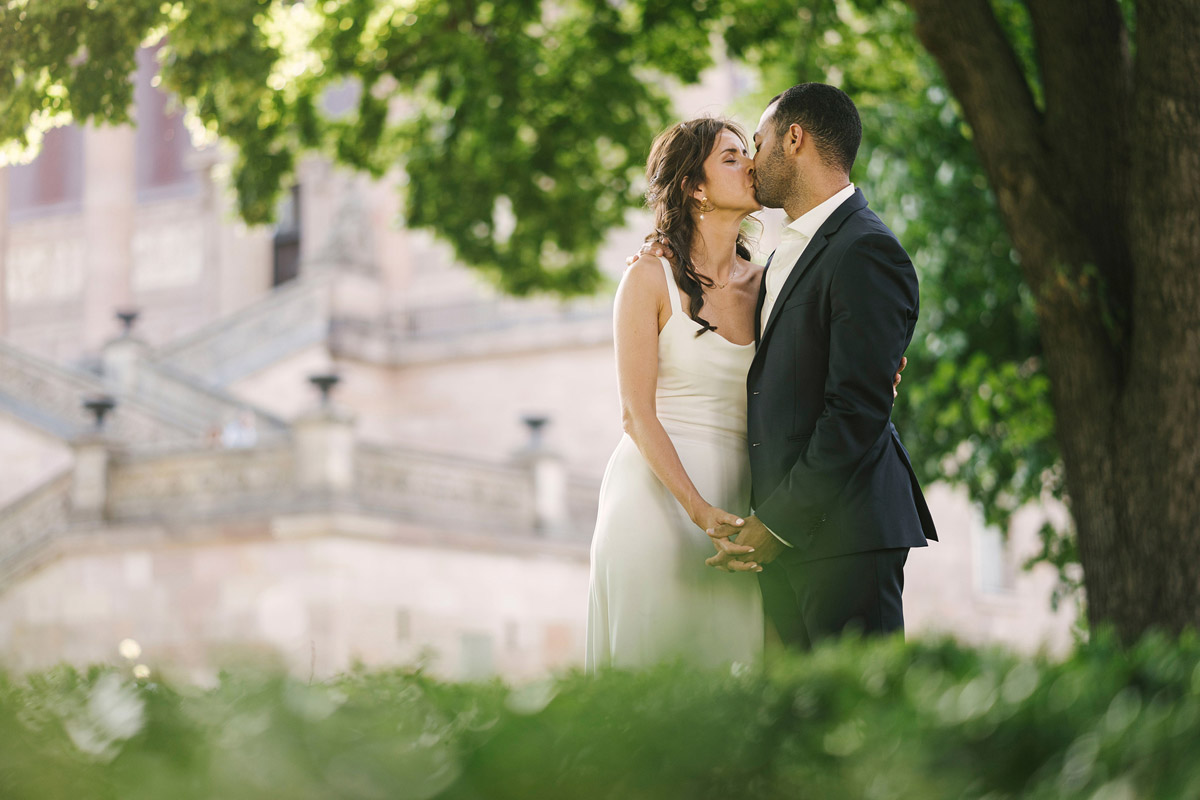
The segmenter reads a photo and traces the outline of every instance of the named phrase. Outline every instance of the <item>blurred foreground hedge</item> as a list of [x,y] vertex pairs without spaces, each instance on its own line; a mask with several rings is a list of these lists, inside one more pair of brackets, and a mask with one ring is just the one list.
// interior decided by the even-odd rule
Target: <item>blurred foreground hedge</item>
[[1091,798],[1200,798],[1200,643],[1189,637],[1180,643],[1151,638],[1129,652],[1105,642],[1086,645],[1064,662],[1024,659],[996,650],[972,649],[949,641],[865,644],[852,641],[774,665],[765,675],[743,669],[715,675],[677,666],[641,673],[611,673],[594,680],[578,674],[522,687],[442,682],[416,671],[358,672],[318,684],[248,671],[223,675],[219,687],[204,690],[134,678],[114,668],[58,669],[17,680],[0,674],[0,796],[3,800],[245,798],[523,798],[655,798]]

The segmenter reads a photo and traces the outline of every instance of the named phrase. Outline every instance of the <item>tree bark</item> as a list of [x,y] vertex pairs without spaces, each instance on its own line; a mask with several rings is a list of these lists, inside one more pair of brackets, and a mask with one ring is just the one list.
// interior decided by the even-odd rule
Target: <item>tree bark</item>
[[1045,98],[1044,112],[1035,108],[1026,78],[987,0],[906,0],[917,15],[917,34],[940,66],[974,133],[974,142],[1021,260],[1022,275],[1035,293],[1069,495],[1084,571],[1090,623],[1111,623],[1126,642],[1157,626],[1173,632],[1200,625],[1200,269],[1200,228],[1194,219],[1200,206],[1200,49],[1200,8],[1186,0],[1144,0],[1138,5],[1136,61],[1130,57],[1127,32],[1115,1],[1044,0],[1029,4]]
[[[1121,407],[1129,477],[1128,494],[1138,538],[1128,549],[1129,568],[1124,582],[1106,597],[1096,613],[1127,621],[1117,625],[1122,632],[1136,632],[1138,627],[1158,623],[1173,631],[1187,626],[1200,627],[1200,350],[1200,102],[1200,6],[1192,0],[1158,0],[1138,4],[1136,62],[1133,76],[1131,174],[1127,233],[1137,269],[1132,292],[1131,371]],[[1138,611],[1121,611],[1122,604],[1137,605]]]

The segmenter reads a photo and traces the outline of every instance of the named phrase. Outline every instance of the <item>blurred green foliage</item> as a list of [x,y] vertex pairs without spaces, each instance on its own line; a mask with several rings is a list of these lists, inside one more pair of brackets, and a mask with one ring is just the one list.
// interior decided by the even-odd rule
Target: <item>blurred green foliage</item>
[[9,800],[248,798],[398,798],[455,800],[552,798],[645,800],[804,797],[839,798],[1188,798],[1200,796],[1200,769],[1193,755],[1200,744],[1200,642],[1152,637],[1127,650],[1103,635],[1062,662],[943,642],[844,641],[804,657],[781,660],[766,671],[704,672],[682,665],[637,672],[611,672],[592,678],[577,674],[521,686],[445,683],[414,670],[358,671],[314,685],[269,672],[223,673],[217,687],[204,689],[130,677],[110,666],[79,672],[64,666],[20,680],[0,675],[0,795]]
[[[754,120],[770,95],[798,81],[819,80],[841,85],[856,100],[864,120],[865,140],[852,178],[910,251],[922,278],[922,313],[895,416],[924,481],[946,479],[966,486],[990,523],[1005,529],[1015,508],[1048,496],[1063,498],[1062,473],[1034,309],[958,106],[914,34],[912,14],[900,0],[808,0],[769,4],[753,0],[566,0],[549,4],[535,0],[174,0],[42,0],[0,6],[0,155],[25,148],[41,129],[68,119],[126,121],[138,43],[161,42],[162,82],[179,96],[205,131],[236,146],[232,178],[245,220],[269,221],[298,154],[312,149],[375,175],[405,167],[405,223],[437,231],[464,262],[490,274],[506,292],[587,293],[603,285],[596,258],[600,242],[639,202],[640,173],[653,135],[672,121],[669,87],[694,82],[713,61],[711,42],[721,38],[731,55],[757,67],[764,89],[749,94],[741,111]],[[992,0],[1036,95],[1040,92],[1028,15],[1020,0]],[[1067,581],[1075,550],[1071,538],[1047,526],[1044,556]],[[331,89],[355,95],[351,109],[332,114],[326,100]]]

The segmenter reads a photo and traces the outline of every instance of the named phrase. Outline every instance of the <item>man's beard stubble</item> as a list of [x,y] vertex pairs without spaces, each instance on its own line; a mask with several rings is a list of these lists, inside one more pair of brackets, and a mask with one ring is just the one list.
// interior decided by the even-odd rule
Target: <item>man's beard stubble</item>
[[797,189],[798,175],[790,174],[792,170],[791,166],[783,155],[781,143],[777,143],[776,147],[768,153],[761,167],[756,170],[755,189],[756,198],[761,205],[770,208],[783,208],[787,200]]

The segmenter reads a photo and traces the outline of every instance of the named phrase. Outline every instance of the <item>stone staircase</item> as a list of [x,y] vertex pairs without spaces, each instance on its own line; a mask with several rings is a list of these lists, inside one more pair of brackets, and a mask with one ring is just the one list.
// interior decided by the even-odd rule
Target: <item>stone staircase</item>
[[191,375],[214,387],[226,386],[308,347],[326,340],[330,329],[332,277],[326,272],[294,280],[277,288],[265,298],[226,317],[221,318],[158,350],[152,358],[156,364],[179,373]]
[[70,469],[56,475],[0,510],[0,589],[15,578],[42,563],[50,554],[51,545],[55,537],[66,529],[70,516],[70,493],[72,486],[72,475]]
[[[100,376],[70,367],[51,363],[0,341],[0,409],[58,438],[69,441],[83,434],[93,425],[82,405],[84,398],[100,395],[113,395],[113,390]],[[180,442],[202,437],[206,430],[196,416],[164,404],[149,402],[135,396],[118,397],[119,406],[106,421],[106,430],[113,438],[132,444],[156,444]]]
[[[455,530],[478,546],[523,546],[583,554],[596,516],[597,483],[570,476],[532,450],[528,459],[504,463],[480,462],[405,448],[388,448],[356,442],[351,429],[327,409],[291,424],[242,402],[223,388],[311,346],[326,343],[334,355],[395,366],[454,357],[476,357],[545,347],[545,341],[576,344],[605,342],[611,338],[610,306],[603,302],[483,300],[373,316],[344,311],[364,307],[360,299],[340,307],[339,274],[317,271],[274,290],[268,297],[154,351],[128,335],[108,344],[94,371],[54,364],[0,341],[0,413],[7,413],[79,448],[102,451],[100,478],[75,468],[52,477],[0,511],[0,588],[76,543],[115,528],[151,525],[173,532],[226,520],[345,514],[373,520],[384,529]],[[258,438],[250,448],[212,448],[212,435],[225,421],[252,414]],[[117,406],[106,419],[101,440],[82,404],[85,396],[111,395]],[[72,501],[84,496],[101,498],[98,507],[84,510]],[[549,493],[539,475],[555,474]]]
[[240,414],[250,414],[259,432],[284,432],[287,428],[286,421],[264,410],[251,406],[227,393],[204,383],[195,376],[178,369],[172,364],[142,359],[137,365],[133,394],[138,400],[159,413],[170,414],[185,420],[189,426],[207,431]]
[[612,340],[610,298],[581,298],[570,300],[475,297],[455,302],[425,304],[404,310],[363,312],[363,298],[383,291],[372,279],[333,270],[315,270],[275,289],[267,297],[157,350],[151,361],[216,387],[224,387],[318,343],[326,343],[333,356],[392,366],[503,355],[544,348],[548,340],[564,346],[601,344]]

